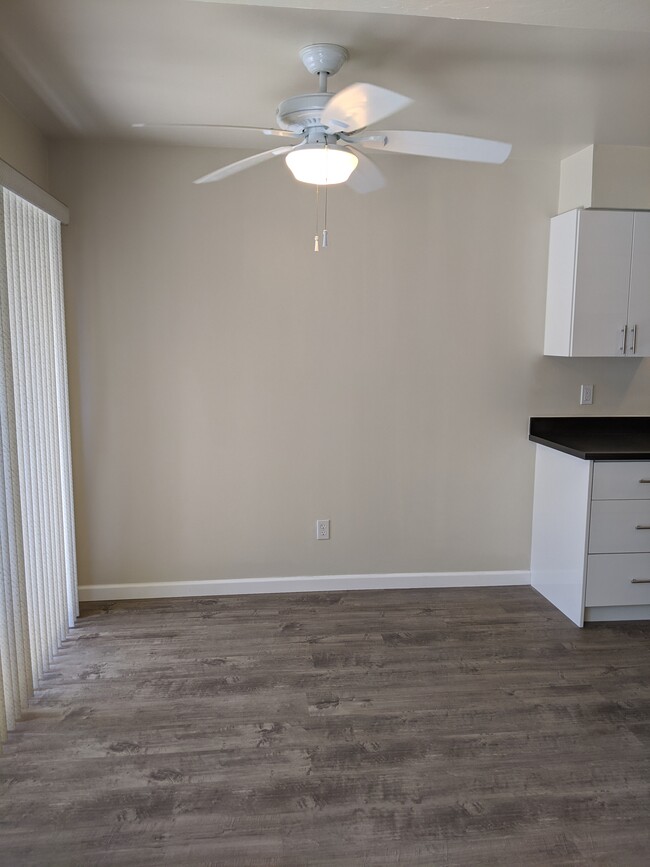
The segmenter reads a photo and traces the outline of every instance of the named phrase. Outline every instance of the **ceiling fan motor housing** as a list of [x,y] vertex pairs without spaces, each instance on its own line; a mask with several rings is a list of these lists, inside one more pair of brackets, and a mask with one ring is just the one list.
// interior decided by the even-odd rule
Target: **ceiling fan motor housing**
[[288,98],[278,105],[276,116],[277,123],[280,128],[294,132],[301,132],[310,127],[319,126],[321,122],[321,114],[327,104],[332,97],[332,93],[313,93]]

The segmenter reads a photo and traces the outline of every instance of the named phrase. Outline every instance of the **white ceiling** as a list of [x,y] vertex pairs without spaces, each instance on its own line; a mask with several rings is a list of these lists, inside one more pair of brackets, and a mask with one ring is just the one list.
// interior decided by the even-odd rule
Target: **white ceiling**
[[[512,141],[514,158],[560,158],[592,142],[650,146],[650,3],[646,0],[612,3],[605,0],[549,1],[549,26],[435,17],[445,9],[472,17],[493,8],[515,20],[540,18],[541,0],[502,0],[501,5],[469,0],[364,0],[355,4],[341,0],[300,0],[300,5],[402,9],[405,15],[295,8],[293,0],[260,0],[264,5],[173,0],[0,0],[0,90],[17,108],[49,134],[266,148],[270,140],[244,135],[131,130],[131,122],[150,121],[271,125],[280,99],[314,89],[316,83],[301,66],[297,51],[315,40],[337,42],[349,48],[350,61],[330,84],[334,91],[354,81],[368,81],[413,96],[415,103],[392,119],[393,127],[448,131]],[[599,29],[586,29],[585,3],[590,5]],[[606,29],[619,21],[627,27],[636,19],[637,30]],[[412,14],[420,6],[426,8],[427,15]]]
[[[490,3],[485,0],[230,0],[232,5],[248,5],[343,11],[369,12],[484,21],[593,29],[650,31],[650,3],[646,0],[500,0]],[[192,0],[198,2],[225,3],[229,0]]]

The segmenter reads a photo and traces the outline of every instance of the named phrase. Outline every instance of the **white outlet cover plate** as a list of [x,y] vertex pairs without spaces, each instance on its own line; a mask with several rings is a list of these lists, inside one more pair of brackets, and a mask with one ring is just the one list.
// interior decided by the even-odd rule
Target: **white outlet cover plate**
[[330,519],[320,519],[316,521],[316,536],[317,540],[329,540],[330,536]]

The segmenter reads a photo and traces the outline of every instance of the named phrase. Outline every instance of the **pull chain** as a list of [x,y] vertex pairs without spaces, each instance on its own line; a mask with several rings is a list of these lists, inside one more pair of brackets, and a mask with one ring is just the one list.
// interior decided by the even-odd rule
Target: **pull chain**
[[319,219],[320,199],[320,186],[316,185],[315,231],[314,240],[314,252],[317,253],[322,249],[328,248],[329,242],[327,225],[328,213],[328,186],[325,184],[324,199],[324,211],[322,235],[322,242],[319,243],[320,239]]
[[328,238],[327,219],[328,197],[328,188],[326,185],[325,190],[324,220],[322,236],[322,247],[327,249],[328,245]]

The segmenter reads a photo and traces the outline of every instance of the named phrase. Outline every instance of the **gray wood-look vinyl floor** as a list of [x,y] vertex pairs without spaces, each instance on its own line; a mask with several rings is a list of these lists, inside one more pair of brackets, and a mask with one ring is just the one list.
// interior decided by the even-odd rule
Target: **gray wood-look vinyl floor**
[[579,630],[528,587],[509,588],[364,592],[184,599],[87,605],[30,709],[0,756],[0,863],[5,867],[119,865],[434,865],[440,867],[567,865],[646,867],[650,864],[650,624],[599,625]]

